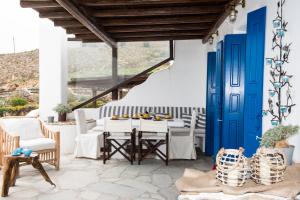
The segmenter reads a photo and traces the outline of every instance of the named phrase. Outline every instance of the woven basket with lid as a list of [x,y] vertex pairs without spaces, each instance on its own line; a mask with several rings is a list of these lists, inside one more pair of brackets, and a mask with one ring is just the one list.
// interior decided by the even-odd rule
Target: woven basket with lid
[[257,154],[254,154],[251,160],[251,178],[257,183],[259,183],[265,185],[269,185],[280,182],[284,180],[284,174],[286,167],[286,160],[285,155],[281,150],[277,149],[263,148],[259,148],[256,153]]
[[244,155],[243,156],[244,149],[240,147],[237,151],[237,149],[223,149],[225,148],[220,149],[217,155],[216,159],[217,169],[216,178],[222,182],[222,184],[230,186],[237,187],[243,186],[247,178],[247,174],[249,170],[248,164],[246,159]]

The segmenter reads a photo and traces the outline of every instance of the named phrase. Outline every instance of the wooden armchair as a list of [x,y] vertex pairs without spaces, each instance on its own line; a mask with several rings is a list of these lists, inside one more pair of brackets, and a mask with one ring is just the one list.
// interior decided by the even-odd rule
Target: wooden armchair
[[39,154],[40,163],[41,162],[47,163],[54,166],[58,171],[60,160],[60,133],[49,130],[38,118],[28,117],[6,117],[0,119],[0,166],[2,166],[3,160],[4,155],[11,154],[13,150],[19,147],[28,148]]

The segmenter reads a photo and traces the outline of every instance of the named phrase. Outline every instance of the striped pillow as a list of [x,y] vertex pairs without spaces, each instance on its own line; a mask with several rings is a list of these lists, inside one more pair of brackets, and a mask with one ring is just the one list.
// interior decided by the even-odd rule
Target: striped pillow
[[196,123],[195,128],[198,129],[205,129],[206,125],[206,115],[204,114],[198,114],[196,118]]
[[183,114],[181,115],[181,119],[182,119],[184,123],[184,127],[189,128],[191,127],[191,122],[192,116],[189,114]]

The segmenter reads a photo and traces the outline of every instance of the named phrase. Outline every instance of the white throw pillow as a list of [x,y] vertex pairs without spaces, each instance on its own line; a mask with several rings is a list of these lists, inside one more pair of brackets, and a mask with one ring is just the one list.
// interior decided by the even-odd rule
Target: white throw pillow
[[9,135],[16,136],[20,136],[20,140],[27,140],[39,138],[44,138],[44,136],[41,129],[39,120],[36,118],[5,118],[0,120],[2,122],[0,122],[5,131],[8,132]]

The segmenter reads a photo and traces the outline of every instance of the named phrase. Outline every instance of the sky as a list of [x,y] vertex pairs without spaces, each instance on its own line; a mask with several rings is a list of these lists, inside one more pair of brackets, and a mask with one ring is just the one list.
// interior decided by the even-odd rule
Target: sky
[[13,37],[15,40],[15,46],[16,52],[28,51],[29,50],[37,49],[39,45],[39,20],[38,13],[33,10],[29,8],[20,8],[20,0],[0,0],[0,54],[7,53],[14,53]]

